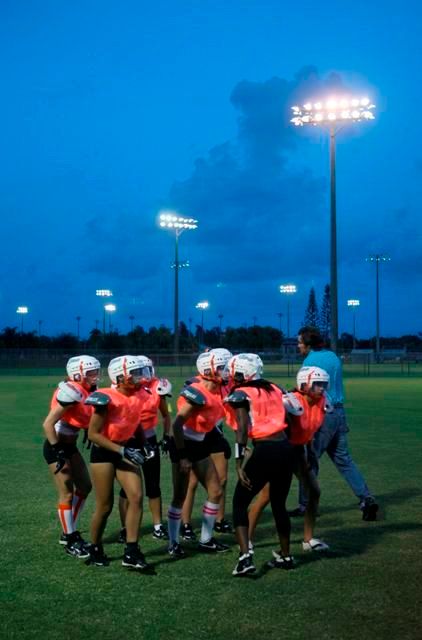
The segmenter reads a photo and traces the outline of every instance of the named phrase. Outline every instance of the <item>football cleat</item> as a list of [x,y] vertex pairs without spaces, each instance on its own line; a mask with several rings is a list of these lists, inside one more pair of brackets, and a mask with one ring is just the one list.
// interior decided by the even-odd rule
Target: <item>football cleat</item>
[[152,537],[155,539],[160,540],[167,540],[169,539],[168,532],[165,526],[161,524],[160,523],[159,527],[153,529],[152,533]]
[[253,557],[248,553],[239,556],[238,562],[236,566],[232,572],[232,575],[237,576],[242,576],[253,573],[257,570],[253,563]]
[[196,541],[197,537],[190,523],[186,523],[181,525],[180,534],[183,540],[188,541]]
[[206,542],[198,542],[198,549],[203,552],[208,553],[223,553],[229,551],[229,546],[218,542],[213,538]]
[[290,570],[295,568],[295,562],[293,556],[284,556],[280,550],[280,552],[276,552],[272,551],[273,559],[268,562],[268,566],[272,568],[278,568],[286,570]]
[[68,543],[68,536],[69,534],[62,533],[59,539],[59,544],[62,545],[67,545]]
[[360,506],[362,513],[362,519],[365,521],[375,521],[377,517],[377,513],[379,509],[379,505],[376,502],[374,498],[371,496],[366,498],[361,502]]
[[137,545],[135,549],[130,549],[126,546],[122,562],[122,566],[138,570],[146,570],[150,569],[150,565],[147,562],[144,555],[140,549]]
[[231,523],[227,520],[223,518],[222,520],[218,522],[216,521],[214,525],[214,531],[218,533],[233,533],[233,528]]
[[67,536],[67,543],[65,547],[65,551],[67,554],[80,559],[87,559],[90,555],[89,546],[82,538],[79,532],[75,531]]
[[102,545],[100,544],[97,545],[91,544],[89,548],[89,557],[86,561],[86,565],[105,566],[109,566],[109,560],[105,554]]
[[168,553],[172,558],[177,559],[182,559],[186,557],[185,551],[179,543],[174,543],[168,547]]
[[316,538],[312,538],[308,541],[303,541],[302,546],[303,550],[309,552],[324,552],[329,550],[329,546],[321,540]]

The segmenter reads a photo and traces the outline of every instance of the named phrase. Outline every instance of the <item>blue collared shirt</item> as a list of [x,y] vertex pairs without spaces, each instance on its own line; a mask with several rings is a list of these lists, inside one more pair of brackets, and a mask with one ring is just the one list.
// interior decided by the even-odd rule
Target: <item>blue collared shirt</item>
[[333,351],[323,349],[319,351],[315,351],[311,350],[305,358],[303,362],[303,366],[316,366],[327,371],[330,377],[330,383],[328,393],[333,404],[344,402],[344,393],[342,373],[342,365],[340,360]]

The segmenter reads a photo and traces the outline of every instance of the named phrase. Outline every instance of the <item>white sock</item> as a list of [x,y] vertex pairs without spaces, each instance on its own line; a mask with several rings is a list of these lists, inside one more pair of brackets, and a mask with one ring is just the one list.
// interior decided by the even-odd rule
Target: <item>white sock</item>
[[72,501],[72,512],[75,530],[77,528],[77,524],[82,511],[86,501],[87,496],[76,490],[74,493]]
[[203,506],[202,519],[202,526],[201,531],[200,542],[207,543],[211,538],[213,529],[219,509],[220,505],[213,503],[209,501],[206,501]]
[[178,544],[179,542],[179,536],[180,530],[182,509],[177,508],[170,504],[168,511],[168,525],[169,541],[169,545]]
[[59,518],[62,528],[64,534],[72,534],[75,530],[74,522],[72,513],[72,509],[71,505],[60,503],[58,506],[58,514]]

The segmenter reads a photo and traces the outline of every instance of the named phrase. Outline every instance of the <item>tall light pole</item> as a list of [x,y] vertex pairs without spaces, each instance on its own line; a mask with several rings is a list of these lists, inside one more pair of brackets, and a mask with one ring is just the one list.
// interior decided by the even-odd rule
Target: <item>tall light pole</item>
[[129,317],[131,329],[131,332],[133,332],[134,325],[134,321],[135,317],[134,315],[130,315]]
[[392,259],[388,256],[380,254],[374,254],[365,259],[369,262],[375,263],[376,267],[376,359],[378,363],[380,359],[380,315],[379,292],[379,266],[381,262],[387,262]]
[[175,233],[175,251],[174,270],[175,274],[174,287],[174,354],[177,359],[179,351],[179,338],[180,334],[179,319],[179,269],[183,266],[189,266],[189,263],[179,263],[179,250],[178,245],[180,236],[184,231],[196,229],[198,225],[198,221],[192,218],[181,217],[174,212],[169,211],[162,212],[159,217],[159,224],[161,228],[169,229]]
[[29,312],[29,310],[27,306],[18,306],[16,312],[21,318],[21,333],[23,336],[24,322],[24,318]]
[[112,326],[111,321],[112,312],[113,313],[115,312],[117,308],[115,304],[113,304],[109,303],[109,304],[104,305],[104,315],[107,311],[109,315],[109,333],[111,333]]
[[204,310],[207,310],[209,307],[209,302],[207,301],[201,301],[203,302],[198,302],[196,305],[196,309],[202,310],[201,311],[201,343],[204,344]]
[[78,342],[80,339],[80,323],[81,317],[79,316],[76,317],[77,325],[77,336]]
[[356,299],[351,299],[347,300],[347,306],[352,308],[353,314],[353,348],[357,347],[356,346],[356,308],[360,306],[360,300]]
[[284,314],[280,312],[276,314],[278,315],[279,321],[279,327],[280,335],[282,332],[282,319]]
[[374,120],[373,110],[375,106],[367,97],[361,98],[344,96],[342,97],[332,97],[327,100],[310,101],[301,106],[292,107],[294,116],[290,121],[297,126],[310,125],[316,125],[328,126],[330,141],[330,274],[331,318],[331,346],[333,350],[337,351],[338,333],[338,298],[337,265],[337,224],[336,201],[336,135],[343,126],[351,122]]
[[[109,298],[113,296],[112,290],[108,289],[97,289],[96,292],[96,296],[102,298]],[[104,305],[103,310],[103,335],[105,335],[106,331],[106,310]]]
[[287,299],[287,339],[291,338],[290,337],[290,296],[297,293],[297,289],[296,285],[292,284],[288,284],[284,285],[280,285],[279,289],[281,294],[286,295]]

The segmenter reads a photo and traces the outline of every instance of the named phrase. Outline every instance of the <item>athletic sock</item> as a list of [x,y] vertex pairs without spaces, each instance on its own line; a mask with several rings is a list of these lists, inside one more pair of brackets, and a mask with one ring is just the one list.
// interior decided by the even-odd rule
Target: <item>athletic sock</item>
[[77,489],[74,493],[72,501],[72,512],[75,530],[77,528],[77,524],[82,511],[86,501],[87,496],[78,490]]
[[179,536],[180,530],[182,509],[177,508],[170,504],[168,511],[168,521],[169,543],[171,545],[179,543]]
[[202,519],[202,526],[201,531],[200,542],[204,543],[208,542],[211,538],[213,529],[219,509],[220,505],[213,503],[209,501],[206,501],[203,506]]
[[73,533],[75,529],[72,510],[72,506],[68,504],[58,503],[58,514],[60,522],[62,527],[63,533],[67,535]]

